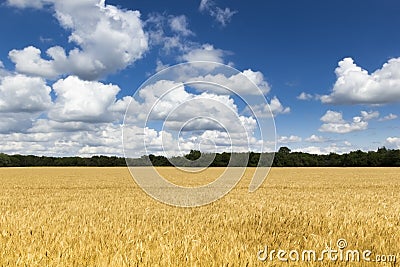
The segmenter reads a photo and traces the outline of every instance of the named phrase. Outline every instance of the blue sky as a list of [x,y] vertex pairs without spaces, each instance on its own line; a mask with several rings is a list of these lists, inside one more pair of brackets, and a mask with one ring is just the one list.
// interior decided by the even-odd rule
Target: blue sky
[[[379,147],[400,148],[399,118],[400,88],[400,34],[396,33],[400,25],[400,3],[396,1],[232,1],[213,0],[191,1],[107,1],[7,0],[0,5],[0,62],[0,112],[2,116],[0,123],[0,152],[45,155],[79,155],[88,156],[96,154],[121,155],[121,127],[123,115],[137,89],[149,77],[165,67],[194,60],[209,60],[235,67],[264,91],[275,120],[278,146],[287,146],[294,150],[316,153],[343,152],[354,150],[375,150]],[[202,138],[216,138],[211,143],[217,143],[224,137],[223,133],[210,134],[210,129],[205,126],[203,133],[183,142],[180,148],[184,151],[197,147]],[[162,143],[164,131],[154,128],[145,131],[153,148]],[[196,94],[187,88],[178,97],[196,98]],[[137,117],[147,103],[139,103],[137,111],[130,107]],[[215,118],[225,118],[225,113],[209,114]],[[168,155],[179,152],[172,147],[168,147]],[[215,96],[222,101],[227,101],[226,94]]]

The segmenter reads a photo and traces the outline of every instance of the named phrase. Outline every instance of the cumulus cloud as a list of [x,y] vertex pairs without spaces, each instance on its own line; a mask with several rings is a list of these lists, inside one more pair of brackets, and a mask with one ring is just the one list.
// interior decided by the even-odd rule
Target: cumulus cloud
[[158,72],[165,69],[169,67],[171,65],[165,64],[159,59],[156,61],[156,72]]
[[[183,25],[183,19],[179,19],[179,17],[157,13],[152,13],[148,15],[148,18],[144,22],[144,28],[148,37],[148,40],[150,47],[161,46],[163,51],[167,54],[171,54],[171,51],[177,51],[181,52],[187,49],[187,47],[192,45],[192,42],[188,40],[190,29],[188,29],[188,25]],[[186,23],[186,17],[184,16]]]
[[345,144],[341,145],[339,145],[335,143],[334,143],[327,146],[310,146],[298,148],[291,150],[294,152],[303,152],[313,154],[320,154],[327,155],[325,154],[335,153],[340,154],[347,153],[355,149]]
[[349,141],[345,141],[342,143],[346,146],[352,146],[352,145]]
[[304,140],[311,143],[322,143],[327,141],[327,139],[321,136],[319,136],[312,134],[314,135],[312,135]]
[[262,141],[256,138],[249,136],[244,132],[229,133],[216,130],[207,130],[201,134],[185,140],[180,144],[184,150],[184,152],[188,152],[191,149],[197,149],[201,148],[202,151],[213,152],[226,152],[231,150],[238,152],[259,151]]
[[[84,129],[72,131],[60,129],[56,131],[41,131],[21,133],[14,133],[8,134],[0,133],[0,150],[5,153],[12,154],[16,153],[52,156],[79,156],[108,155],[115,155],[122,156],[121,130],[119,125],[108,123],[104,123],[96,125],[96,130],[93,129],[89,131]],[[67,123],[62,123],[63,126]]]
[[[127,114],[135,114],[135,116],[127,116],[128,123],[134,120],[144,120],[148,119],[153,120],[163,121],[167,129],[188,131],[197,130],[223,130],[223,127],[230,132],[234,132],[239,129],[241,124],[246,126],[251,131],[256,125],[256,121],[252,118],[238,115],[238,108],[233,99],[228,95],[220,95],[204,92],[200,94],[193,94],[186,91],[182,83],[171,81],[162,80],[141,89],[138,93],[143,101],[139,103],[133,100]],[[191,121],[193,117],[197,118]]]
[[368,120],[375,119],[379,117],[380,113],[377,111],[368,111],[370,112],[365,111],[361,111],[361,115],[363,119],[367,121]]
[[11,134],[17,132],[26,132],[32,125],[32,120],[36,117],[26,113],[1,113],[2,119],[1,117],[0,124],[0,133],[7,134]]
[[[37,48],[32,46],[28,46],[21,50],[11,50],[9,53],[9,57],[15,64],[16,69],[21,73],[25,73],[29,75],[34,75],[43,77],[48,78],[55,78],[61,74],[62,72],[61,68],[66,67],[59,61],[66,61],[66,57],[64,49],[60,47],[53,47],[47,50],[46,53],[49,57],[53,58],[53,60],[45,60],[41,58],[41,51]],[[57,61],[58,69],[55,65]]]
[[[47,1],[37,1],[37,7],[41,7],[45,3],[52,4],[57,19],[62,27],[71,32],[69,42],[77,46],[71,50],[66,52],[62,47],[57,46],[49,48],[46,53],[50,60],[42,59],[40,49],[31,46],[20,50],[13,49],[9,54],[10,59],[16,64],[16,70],[21,73],[40,76],[53,79],[62,74],[72,74],[86,80],[96,80],[126,67],[142,57],[148,48],[147,37],[143,29],[139,11],[123,10],[111,5],[105,5],[104,1],[100,2],[96,1],[61,1],[49,0]],[[32,6],[27,1],[19,0],[17,1],[9,1],[9,4],[19,7],[25,7]]]
[[259,71],[254,71],[250,69],[247,69],[242,72],[247,78],[260,88],[260,89],[263,93],[264,94],[268,94],[271,88],[267,81],[264,78],[264,74]]
[[241,133],[243,138],[248,139],[244,134],[253,132],[257,124],[256,120],[253,118],[239,115],[237,107],[229,96],[225,95],[220,96],[212,94],[202,93],[202,94],[194,96],[189,100],[178,106],[169,114],[164,123],[167,129],[171,129],[177,131],[192,131],[217,130],[221,132],[226,131],[230,133]]
[[281,103],[279,99],[275,96],[271,99],[271,100],[269,104],[271,110],[274,115],[275,116],[279,114],[285,114],[290,113],[290,107],[284,107]]
[[0,78],[3,77],[12,75],[12,73],[11,73],[7,70],[4,68],[4,65],[2,61],[0,59]]
[[290,136],[280,136],[278,139],[278,143],[287,144],[285,143],[290,143],[301,142],[302,140],[302,138],[298,136],[292,135]]
[[62,132],[67,133],[79,131],[95,131],[95,125],[84,122],[76,121],[66,121],[60,122],[48,119],[38,119],[33,122],[32,127],[27,130],[27,132],[32,133],[51,133]]
[[379,121],[387,121],[396,119],[399,117],[395,114],[391,113],[386,116],[383,116],[385,117],[379,119]]
[[121,90],[118,86],[110,84],[107,85],[99,82],[91,81],[84,81],[75,76],[70,76],[66,78],[58,80],[53,86],[54,91],[57,97],[53,106],[48,115],[50,119],[60,122],[74,121],[89,122],[105,122],[113,120],[111,110],[116,110],[121,111],[126,105],[120,102],[115,103],[116,99],[116,94]]
[[8,5],[20,8],[30,8],[41,9],[46,2],[48,2],[49,1],[41,0],[7,0],[7,3]]
[[0,114],[2,118],[0,121],[0,133],[11,134],[17,132],[25,132],[29,130],[36,119],[43,114],[45,114],[52,104],[50,93],[51,89],[42,78],[34,77],[30,77],[20,74],[12,74],[5,71],[0,73]]
[[[212,92],[222,94],[235,94],[243,96],[246,95],[258,95],[262,94],[264,95],[268,94],[271,88],[261,72],[249,69],[245,70],[241,73],[234,74],[230,76],[223,74],[208,74],[204,76],[197,76],[188,78],[182,77],[182,81],[186,80],[187,82],[191,82],[192,87],[202,91]],[[256,90],[258,86],[259,90]],[[211,84],[215,84],[214,86]]]
[[332,122],[335,123],[340,123],[344,122],[343,118],[342,113],[329,110],[321,117],[321,121],[328,123]]
[[400,148],[400,138],[398,137],[388,137],[386,140],[387,143],[391,146],[395,146],[396,148]]
[[[138,134],[137,129],[144,125],[148,127],[149,133],[153,134],[155,139],[163,140],[162,136],[167,136],[168,142],[164,139],[164,143],[158,144],[153,142],[154,147],[146,147],[154,153],[165,153],[160,150],[165,145],[172,146],[167,149],[167,156],[173,156],[177,154],[177,148],[182,149],[187,152],[191,149],[198,149],[200,143],[202,151],[212,152],[219,151],[227,151],[231,149],[238,151],[260,150],[263,142],[260,138],[257,121],[252,114],[242,114],[232,95],[228,94],[218,94],[214,92],[190,92],[184,84],[176,81],[160,80],[140,89],[128,109],[124,127],[127,131],[125,137],[128,141],[131,135],[138,143]],[[145,149],[132,146],[127,153],[135,153]],[[145,130],[145,135],[139,135],[147,140],[147,134]]]
[[352,58],[346,58],[341,61],[335,71],[337,78],[331,94],[321,96],[320,98],[323,103],[334,104],[379,104],[396,103],[400,102],[400,58],[395,58],[391,59],[386,63],[381,68],[370,74],[365,70],[355,64]]
[[230,54],[230,52],[216,48],[211,44],[205,43],[204,45],[189,39],[196,34],[189,29],[187,17],[183,15],[175,16],[157,13],[151,13],[145,21],[144,24],[144,28],[149,38],[150,47],[160,46],[162,50],[160,50],[168,55],[175,55],[176,60],[185,62],[192,61],[209,61],[223,63],[226,55]]
[[51,89],[42,78],[34,77],[30,77],[20,74],[10,76],[0,77],[0,113],[12,112],[13,113],[19,113],[23,112],[30,113],[34,113],[44,111],[51,105],[51,100],[50,93]]
[[116,100],[116,95],[120,91],[119,86],[92,81],[84,81],[75,76],[69,76],[54,83],[52,88],[55,95],[54,102],[50,96],[51,90],[43,78],[7,73],[0,77],[0,113],[2,117],[0,121],[0,152],[12,154],[16,153],[55,156],[68,156],[72,155],[87,156],[97,154],[122,156],[121,133],[120,125],[126,108],[132,98],[128,96]]
[[314,97],[312,95],[304,92],[302,92],[298,97],[297,95],[297,99],[302,100],[310,100]]
[[[193,94],[186,91],[180,82],[162,81],[152,87],[139,92],[140,97],[144,99],[144,103],[138,104],[131,96],[115,99],[120,87],[115,85],[92,81],[84,81],[75,76],[69,76],[52,84],[56,99],[52,103],[50,98],[44,111],[46,115],[41,119],[26,117],[24,112],[22,117],[12,117],[3,120],[0,124],[0,134],[9,134],[0,143],[0,149],[7,153],[17,153],[56,156],[74,155],[89,156],[96,154],[113,155],[122,155],[120,122],[128,104],[139,112],[142,119],[146,119],[147,112],[153,107],[151,117],[153,119],[166,120],[165,131],[147,128],[148,135],[146,141],[152,151],[160,151],[160,139],[167,143],[165,148],[169,155],[176,155],[178,149],[175,145],[179,140],[182,149],[187,152],[201,142],[203,151],[213,152],[217,151],[221,152],[231,148],[237,151],[257,150],[263,142],[254,135],[254,129],[257,125],[254,118],[240,115],[237,107],[230,95],[225,94],[221,95],[210,93]],[[190,139],[185,138],[181,140],[167,131],[171,130],[176,131],[183,127],[183,131],[200,131],[200,135],[195,135]],[[202,118],[186,123],[193,115],[209,117],[208,121]],[[133,144],[140,154],[144,153],[134,136]],[[167,88],[176,87],[172,94],[165,95]],[[231,132],[227,141],[225,130]],[[44,81],[40,78],[34,78],[20,75],[27,78]],[[156,106],[152,107],[153,101],[158,101]],[[8,112],[3,114],[8,117]]]
[[[190,40],[190,37],[195,36],[194,32],[190,30],[188,20],[185,15],[180,15],[176,16],[170,15],[163,13],[163,14],[155,12],[156,13],[150,13],[145,21],[144,20],[143,27],[147,34],[150,47],[160,46],[162,47],[162,51],[168,55],[174,52],[182,54],[186,53],[191,50],[200,47],[200,45],[194,41]],[[177,58],[181,60],[181,56]]]
[[282,114],[286,114],[290,113],[290,107],[284,107],[281,103],[279,99],[275,96],[270,102],[268,105],[264,104],[256,105],[252,107],[252,111],[250,111],[247,107],[246,112],[254,112],[257,117],[260,118],[267,118],[272,116],[275,117],[278,115]]
[[366,130],[368,126],[368,122],[364,118],[359,116],[353,117],[352,122],[344,121],[342,113],[329,110],[320,119],[323,123],[319,130],[319,131],[324,132],[340,133],[341,134],[348,133],[356,131]]
[[217,6],[213,0],[201,0],[199,7],[199,11],[201,12],[205,12],[207,13],[212,17],[223,27],[224,27],[230,22],[232,18],[232,17],[238,12],[227,7],[223,9]]
[[184,15],[179,15],[181,16],[171,17],[169,20],[170,27],[172,31],[176,32],[184,36],[194,35],[194,34],[188,27],[187,17]]
[[224,62],[223,58],[226,53],[224,50],[214,48],[214,46],[210,44],[204,44],[200,46],[202,47],[196,48],[190,48],[188,52],[185,54],[181,56],[181,59],[188,62],[193,61],[209,61],[213,62],[222,63]]
[[207,10],[212,2],[213,1],[207,0],[201,0],[199,7],[200,12],[201,11],[203,11]]

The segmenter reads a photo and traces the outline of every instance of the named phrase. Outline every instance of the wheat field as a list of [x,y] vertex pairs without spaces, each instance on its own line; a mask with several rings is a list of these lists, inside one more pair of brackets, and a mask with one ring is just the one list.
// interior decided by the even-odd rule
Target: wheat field
[[[177,208],[160,203],[147,196],[133,181],[127,168],[1,168],[0,173],[0,266],[7,266],[398,266],[394,263],[355,261],[335,261],[325,258],[321,261],[305,261],[290,258],[285,262],[277,258],[260,260],[262,250],[298,250],[314,250],[318,253],[328,248],[336,248],[338,239],[346,239],[348,249],[371,250],[370,259],[391,259],[383,256],[392,255],[400,259],[400,180],[399,169],[393,168],[273,168],[261,188],[252,194],[247,191],[253,169],[248,169],[239,184],[226,196],[217,202],[197,208]],[[175,183],[188,182],[185,174],[170,168],[161,168],[158,170]],[[208,179],[212,180],[222,169],[211,168],[194,178],[195,183],[202,183]]]

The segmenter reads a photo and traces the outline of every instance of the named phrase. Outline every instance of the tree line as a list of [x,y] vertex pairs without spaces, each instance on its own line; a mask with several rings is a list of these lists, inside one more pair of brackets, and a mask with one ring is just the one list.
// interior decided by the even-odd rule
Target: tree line
[[0,167],[19,167],[42,166],[72,166],[99,167],[126,166],[127,162],[131,166],[146,166],[150,165],[157,166],[190,166],[194,167],[205,166],[219,167],[234,166],[246,166],[250,167],[265,166],[273,160],[272,166],[277,167],[400,167],[400,150],[396,149],[378,148],[377,151],[370,151],[366,152],[359,150],[343,154],[332,153],[325,155],[305,153],[306,152],[292,152],[288,147],[282,147],[275,154],[271,153],[257,153],[253,152],[245,153],[223,153],[209,154],[194,150],[182,157],[175,157],[168,159],[163,156],[150,155],[135,159],[129,159],[126,161],[124,157],[108,156],[76,157],[53,157],[29,155],[8,155],[0,152]]

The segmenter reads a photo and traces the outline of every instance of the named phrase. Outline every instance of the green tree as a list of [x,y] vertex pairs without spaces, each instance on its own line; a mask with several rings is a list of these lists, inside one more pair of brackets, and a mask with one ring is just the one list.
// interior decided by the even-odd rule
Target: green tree
[[200,158],[201,156],[201,152],[197,150],[191,150],[189,154],[185,155],[185,158],[189,160],[194,161]]

